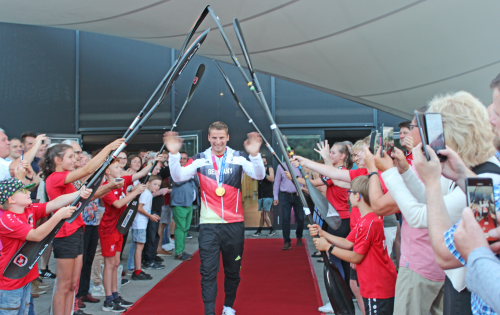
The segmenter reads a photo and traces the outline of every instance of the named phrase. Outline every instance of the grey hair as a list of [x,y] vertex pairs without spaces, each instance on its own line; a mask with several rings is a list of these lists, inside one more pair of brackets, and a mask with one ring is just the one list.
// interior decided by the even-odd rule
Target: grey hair
[[71,146],[72,146],[72,143],[80,144],[76,141],[67,139],[67,140],[62,141],[61,144],[65,144]]
[[0,127],[0,132],[4,133],[5,134],[6,134],[5,130],[1,128]]
[[82,151],[82,154],[86,157],[90,159],[93,157],[87,152],[85,151]]
[[344,144],[350,146],[352,148],[353,147],[353,143],[349,141],[345,140],[347,141],[343,141]]

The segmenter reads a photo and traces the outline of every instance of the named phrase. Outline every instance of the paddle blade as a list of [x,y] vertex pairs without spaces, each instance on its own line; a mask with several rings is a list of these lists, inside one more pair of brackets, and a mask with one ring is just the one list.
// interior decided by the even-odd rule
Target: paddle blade
[[328,201],[324,195],[318,190],[314,184],[313,185],[307,177],[306,179],[306,185],[312,200],[321,215],[330,228],[337,230],[341,225],[341,219],[339,215],[332,205]]
[[53,240],[56,235],[66,220],[61,220],[47,236],[41,242],[36,242],[26,241],[13,256],[7,265],[3,273],[4,276],[11,279],[20,279],[26,276],[31,271],[46,249]]
[[252,65],[247,47],[241,28],[239,22],[237,18],[236,17],[233,21],[233,26],[235,30],[239,44],[240,44],[242,51],[248,67],[251,73],[254,73],[253,65]]
[[117,223],[116,227],[118,231],[119,232],[124,235],[128,232],[137,214],[138,207],[139,203],[139,197],[141,196],[136,196],[129,204],[126,209],[121,215]]
[[201,80],[205,71],[205,66],[204,64],[200,64],[197,71],[192,83],[191,88],[188,95],[187,101],[191,101],[190,100],[195,91],[199,85],[199,83]]
[[104,170],[99,169],[100,174],[99,172],[94,176],[90,182],[86,182],[84,185],[87,187],[92,189],[92,192],[89,198],[85,199],[82,199],[79,195],[78,198],[70,205],[72,206],[76,206],[77,208],[70,218],[66,219],[66,222],[71,223],[78,217],[92,199],[92,198],[97,190],[100,186],[102,182],[105,173]]
[[335,314],[350,315],[355,315],[355,310],[353,302],[350,296],[349,291],[340,272],[337,267],[330,263],[329,262],[328,257],[325,252],[322,252],[322,255],[325,262],[323,270],[325,286],[329,300],[335,313]]
[[177,60],[178,62],[182,56],[185,52],[186,48],[191,40],[193,36],[209,12],[209,5],[207,5],[197,19],[188,33],[188,34],[180,50],[179,56]]

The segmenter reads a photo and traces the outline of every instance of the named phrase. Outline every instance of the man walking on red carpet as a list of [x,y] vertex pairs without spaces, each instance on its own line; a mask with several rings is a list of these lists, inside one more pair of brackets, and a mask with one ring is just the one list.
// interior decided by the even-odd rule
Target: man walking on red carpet
[[244,220],[241,187],[243,172],[254,179],[261,180],[265,177],[265,168],[259,152],[262,140],[259,134],[254,132],[249,134],[244,146],[249,155],[247,158],[243,152],[233,150],[226,146],[229,137],[227,125],[221,121],[210,124],[208,137],[211,147],[205,151],[194,155],[183,168],[179,165],[180,156],[179,151],[182,146],[182,139],[172,132],[168,133],[164,139],[167,148],[170,153],[169,160],[171,175],[175,182],[187,181],[198,172],[202,202],[200,214],[199,249],[201,264],[200,268],[202,292],[206,315],[214,315],[217,292],[217,274],[219,270],[220,258],[220,252],[222,252],[225,280],[224,284],[225,296],[223,315],[234,315],[235,311],[232,307],[236,298],[236,293],[240,280],[240,273],[244,240]]

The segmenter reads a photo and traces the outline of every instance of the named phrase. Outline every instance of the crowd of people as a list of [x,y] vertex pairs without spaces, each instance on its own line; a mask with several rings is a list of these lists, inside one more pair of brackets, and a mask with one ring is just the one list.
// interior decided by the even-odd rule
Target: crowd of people
[[[185,252],[185,245],[191,223],[193,208],[197,203],[198,180],[196,176],[182,182],[171,179],[167,155],[141,149],[136,155],[122,151],[105,172],[105,179],[81,214],[71,224],[66,221],[38,261],[38,268],[34,268],[23,279],[13,280],[0,273],[0,314],[34,314],[34,299],[45,293],[51,288],[43,279],[57,279],[52,302],[52,313],[57,314],[85,314],[86,303],[98,303],[104,298],[102,310],[122,313],[132,304],[118,295],[118,286],[130,283],[124,276],[129,274],[132,281],[151,280],[152,276],[143,270],[166,268],[162,263],[167,255],[177,260],[186,261],[191,260],[191,254]],[[120,139],[90,154],[82,150],[78,142],[69,139],[57,144],[51,144],[48,137],[30,132],[23,133],[19,139],[13,138],[9,140],[4,130],[0,130],[0,248],[0,269],[4,270],[12,257],[25,241],[42,241],[60,220],[68,218],[77,208],[68,206],[80,194],[85,200],[93,191],[83,186],[86,180],[124,140]],[[128,233],[121,235],[116,228],[117,221],[130,202],[138,197],[138,212]],[[128,260],[124,272],[119,272],[120,260],[129,233],[131,238]],[[56,273],[49,270],[49,262],[53,254],[56,262]],[[181,152],[181,166],[187,163],[187,152]],[[156,160],[157,166],[152,171],[152,165]]]
[[[500,228],[486,229],[485,224],[479,226],[476,211],[489,212],[485,201],[472,209],[467,207],[466,184],[468,178],[491,178],[494,186],[495,211],[500,206],[500,73],[490,84],[494,99],[488,108],[466,91],[434,96],[428,105],[415,110],[420,113],[439,113],[442,118],[446,148],[437,152],[427,146],[428,159],[424,153],[421,135],[416,118],[398,124],[401,149],[396,148],[392,154],[371,151],[369,136],[352,143],[348,141],[332,143],[322,142],[314,149],[322,158],[316,161],[292,154],[293,172],[280,166],[274,171],[269,161],[259,153],[262,140],[258,134],[250,133],[244,144],[246,153],[226,147],[230,132],[224,122],[214,122],[208,129],[210,148],[191,157],[182,150],[182,140],[176,133],[165,133],[166,152],[140,150],[136,155],[122,151],[106,170],[103,184],[94,193],[82,184],[125,139],[119,139],[90,154],[82,151],[79,143],[70,140],[51,145],[47,136],[27,132],[10,140],[0,128],[0,239],[1,243],[0,270],[4,269],[24,241],[41,242],[60,220],[70,217],[77,208],[68,206],[76,197],[92,198],[81,214],[71,224],[66,221],[40,259],[39,266],[20,279],[13,280],[0,273],[0,314],[34,314],[33,299],[47,290],[46,278],[58,279],[51,307],[54,314],[84,314],[85,303],[99,303],[102,296],[103,311],[123,312],[133,304],[119,295],[117,287],[130,281],[122,275],[131,275],[132,282],[153,279],[144,269],[164,269],[164,257],[169,256],[182,261],[189,261],[192,255],[184,251],[195,204],[200,206],[199,248],[202,296],[206,314],[214,314],[217,286],[216,281],[221,255],[225,271],[225,298],[223,315],[235,315],[233,307],[239,282],[244,240],[244,222],[241,185],[243,172],[258,181],[258,208],[261,212],[259,226],[253,236],[260,237],[267,225],[270,237],[276,234],[270,212],[278,205],[281,210],[284,250],[304,246],[304,209],[291,178],[295,176],[307,197],[306,179],[321,191],[332,206],[327,216],[340,216],[341,226],[333,230],[322,217],[321,223],[307,226],[318,251],[327,251],[331,263],[337,267],[362,314],[446,314],[500,314],[500,242],[496,241],[500,236]],[[138,199],[138,212],[129,232],[123,235],[115,228],[120,216],[132,201]],[[121,274],[119,267],[127,237],[131,238],[126,269]],[[292,244],[291,229],[292,213],[296,224],[296,242]],[[48,268],[52,253],[56,261],[56,274]],[[319,311],[333,314],[333,306],[328,302]],[[299,166],[309,173],[308,179],[302,178]]]

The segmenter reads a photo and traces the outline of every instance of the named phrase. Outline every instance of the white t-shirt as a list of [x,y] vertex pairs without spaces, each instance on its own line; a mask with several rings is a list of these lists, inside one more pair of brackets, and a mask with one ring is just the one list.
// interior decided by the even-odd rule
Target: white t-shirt
[[[143,208],[146,212],[150,214],[151,212],[153,195],[152,194],[147,188],[141,195],[139,199],[139,204],[143,204]],[[137,214],[132,225],[131,229],[147,229],[148,220],[149,220],[146,216],[141,214],[142,213],[137,213]]]
[[0,181],[2,181],[11,178],[10,172],[9,171],[9,167],[12,162],[13,161],[6,161],[5,159],[1,158],[0,159]]

